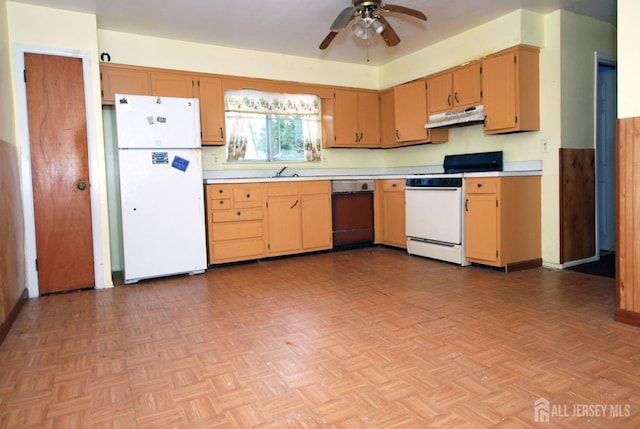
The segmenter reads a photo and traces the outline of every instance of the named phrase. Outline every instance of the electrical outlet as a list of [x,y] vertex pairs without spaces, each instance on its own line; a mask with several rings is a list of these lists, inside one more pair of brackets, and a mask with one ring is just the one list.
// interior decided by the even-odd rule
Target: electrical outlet
[[214,164],[218,164],[218,156],[214,154],[213,156],[212,154],[212,159]]
[[541,142],[541,152],[544,153],[549,153],[550,151],[550,147],[549,140],[547,139],[543,139]]

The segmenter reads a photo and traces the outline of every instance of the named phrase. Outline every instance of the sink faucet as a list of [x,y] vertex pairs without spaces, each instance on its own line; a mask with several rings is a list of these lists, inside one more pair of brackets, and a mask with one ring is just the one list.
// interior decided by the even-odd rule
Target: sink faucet
[[284,171],[288,166],[286,165],[284,166],[283,166],[281,170],[276,173],[276,177],[280,177]]

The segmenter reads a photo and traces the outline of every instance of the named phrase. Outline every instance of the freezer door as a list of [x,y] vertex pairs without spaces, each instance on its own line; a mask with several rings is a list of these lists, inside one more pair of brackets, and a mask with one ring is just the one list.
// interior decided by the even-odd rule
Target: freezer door
[[123,243],[124,269],[125,283],[132,283],[141,279],[175,274],[200,272],[206,268],[206,243],[201,156],[201,150],[154,150],[124,149],[119,151],[119,158]]
[[118,148],[196,148],[201,147],[201,140],[199,110],[199,100],[195,98],[184,98],[145,96],[116,94],[115,104]]

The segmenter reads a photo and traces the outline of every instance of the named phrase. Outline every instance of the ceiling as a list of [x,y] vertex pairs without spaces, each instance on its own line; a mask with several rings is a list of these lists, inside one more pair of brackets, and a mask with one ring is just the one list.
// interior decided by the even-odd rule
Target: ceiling
[[405,15],[390,13],[384,15],[402,40],[396,47],[387,47],[379,36],[374,36],[368,47],[365,41],[355,38],[348,27],[341,31],[326,50],[322,51],[318,47],[338,14],[346,7],[352,6],[349,0],[112,0],[10,0],[14,2],[52,7],[97,15],[98,28],[216,45],[359,64],[380,65],[411,53],[518,9],[524,9],[543,14],[563,9],[616,25],[616,0],[391,0],[390,3],[423,11],[429,19],[425,22]]

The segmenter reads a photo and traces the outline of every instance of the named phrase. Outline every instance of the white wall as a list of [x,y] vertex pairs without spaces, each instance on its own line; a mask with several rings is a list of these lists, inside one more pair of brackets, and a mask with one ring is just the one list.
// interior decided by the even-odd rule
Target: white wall
[[640,77],[640,51],[638,48],[638,30],[637,26],[640,21],[640,3],[636,0],[618,0],[618,53],[619,57],[617,65],[618,75],[618,119],[640,117]]
[[380,77],[379,88],[384,89],[468,62],[499,51],[512,46],[523,44],[540,47],[544,46],[544,16],[523,10],[519,10],[474,28],[412,54],[396,60],[385,65],[380,68]]
[[12,108],[12,104],[8,101],[12,99],[12,90],[10,66],[10,56],[6,1],[0,0],[0,100],[4,100],[0,104],[0,139],[12,144],[15,144],[14,120],[15,122],[14,111]]

